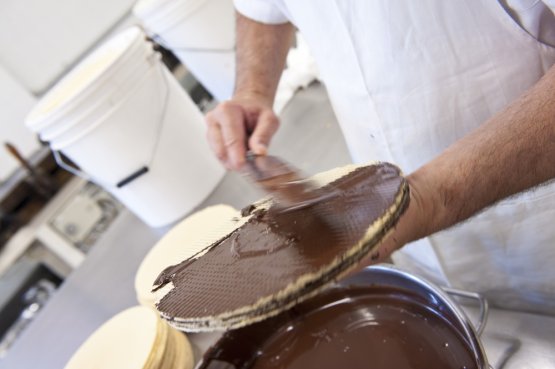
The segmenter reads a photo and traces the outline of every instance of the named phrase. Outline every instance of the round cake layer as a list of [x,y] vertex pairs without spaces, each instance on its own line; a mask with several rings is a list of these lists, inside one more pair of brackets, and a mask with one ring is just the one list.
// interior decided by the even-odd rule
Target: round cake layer
[[292,211],[283,212],[271,202],[258,204],[243,212],[244,219],[237,219],[238,228],[219,241],[210,246],[200,257],[194,257],[165,269],[154,284],[166,292],[156,305],[163,317],[180,329],[191,331],[206,331],[239,327],[271,316],[313,295],[320,289],[353,268],[358,261],[368,256],[397,220],[408,203],[408,187],[398,168],[391,164],[380,163],[357,168],[318,189],[324,199],[312,206]]
[[161,271],[168,266],[182,261],[196,255],[214,242],[218,241],[237,228],[237,222],[233,220],[240,217],[239,211],[227,205],[216,205],[204,209],[191,215],[170,230],[146,255],[138,269],[135,278],[135,289],[138,301],[142,305],[155,308],[156,294],[152,292],[152,284]]
[[66,365],[65,369],[89,369],[114,367],[112,368],[133,369],[144,368],[159,343],[160,338],[159,333],[163,322],[153,310],[145,307],[134,307],[123,311],[106,322],[91,335],[81,346]]

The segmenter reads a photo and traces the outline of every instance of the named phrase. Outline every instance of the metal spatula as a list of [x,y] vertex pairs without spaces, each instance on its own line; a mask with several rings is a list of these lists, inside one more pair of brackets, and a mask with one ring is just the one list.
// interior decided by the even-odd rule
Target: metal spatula
[[295,210],[311,206],[334,195],[334,193],[323,193],[316,188],[310,181],[302,177],[300,173],[293,167],[282,160],[274,156],[264,155],[255,155],[249,152],[245,164],[241,169],[241,172],[268,194],[272,195],[283,212]]

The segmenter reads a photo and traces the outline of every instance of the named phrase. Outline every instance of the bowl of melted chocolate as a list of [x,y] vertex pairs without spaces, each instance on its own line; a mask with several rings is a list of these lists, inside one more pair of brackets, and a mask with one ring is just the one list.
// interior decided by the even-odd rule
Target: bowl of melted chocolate
[[272,318],[227,332],[204,356],[196,369],[319,369],[336,368],[399,369],[461,369],[488,368],[487,360],[475,329],[456,303],[441,289],[422,279],[390,265],[371,266],[357,274],[332,286],[315,296]]

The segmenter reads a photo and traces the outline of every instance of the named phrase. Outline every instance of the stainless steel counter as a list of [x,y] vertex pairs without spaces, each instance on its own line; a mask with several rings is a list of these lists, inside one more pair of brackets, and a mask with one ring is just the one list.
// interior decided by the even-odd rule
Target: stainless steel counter
[[[11,369],[58,369],[63,367],[75,351],[88,336],[105,321],[123,309],[137,304],[134,289],[134,275],[145,254],[170,227],[162,229],[151,229],[129,212],[124,212],[103,236],[80,267],[70,276],[27,330],[23,333],[4,360],[0,361],[0,368]],[[272,145],[272,153],[279,155],[292,162],[306,173],[311,174],[350,162],[345,145],[323,88],[319,85],[314,85],[298,93],[282,114],[282,126]],[[555,368],[555,318],[492,310],[484,336],[485,345],[492,362],[499,369],[504,353],[512,353],[505,368],[533,368],[540,369]],[[236,174],[229,172],[209,197],[198,208],[214,204],[225,203],[240,208],[261,195]],[[213,334],[191,335],[197,355],[218,337]]]

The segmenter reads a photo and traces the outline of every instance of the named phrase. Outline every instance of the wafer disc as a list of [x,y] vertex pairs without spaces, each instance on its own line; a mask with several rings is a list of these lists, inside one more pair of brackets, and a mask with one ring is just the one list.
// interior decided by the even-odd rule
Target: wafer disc
[[208,331],[229,329],[243,326],[274,315],[315,294],[324,287],[356,266],[357,262],[370,254],[394,225],[408,204],[408,186],[397,167],[385,162],[361,167],[351,166],[316,176],[313,180],[321,186],[317,191],[322,191],[324,200],[307,208],[282,213],[270,200],[259,202],[243,210],[240,225],[220,240],[206,247],[201,253],[164,270],[156,280],[155,287],[163,291],[156,305],[161,314],[172,325],[185,331]]
[[226,205],[216,205],[204,209],[188,217],[173,228],[153,247],[145,257],[138,269],[135,279],[135,287],[138,303],[154,308],[156,296],[152,291],[152,284],[161,271],[169,265],[175,264],[196,255],[210,245],[221,239],[241,225],[238,220],[242,217],[238,210]]
[[90,369],[107,368],[130,369],[168,369],[172,368],[192,369],[194,363],[192,349],[188,340],[185,335],[168,326],[168,324],[161,320],[155,310],[141,306],[136,306],[125,310],[111,318],[95,331],[78,349],[66,365],[64,369]]

